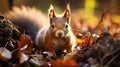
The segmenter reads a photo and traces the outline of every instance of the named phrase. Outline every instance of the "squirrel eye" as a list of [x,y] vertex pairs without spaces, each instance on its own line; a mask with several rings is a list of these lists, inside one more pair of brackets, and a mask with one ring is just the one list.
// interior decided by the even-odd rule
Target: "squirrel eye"
[[55,26],[55,24],[51,24],[51,27],[54,28]]
[[68,28],[68,24],[66,24],[65,27]]

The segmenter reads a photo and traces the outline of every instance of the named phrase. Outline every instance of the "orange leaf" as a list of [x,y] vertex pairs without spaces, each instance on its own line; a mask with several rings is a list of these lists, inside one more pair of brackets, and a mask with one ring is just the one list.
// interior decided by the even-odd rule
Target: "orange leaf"
[[31,39],[28,35],[25,34],[21,35],[20,41],[18,43],[18,49],[19,47],[21,51],[22,50],[24,53],[28,54],[31,54],[32,53],[33,45],[33,44]]
[[78,67],[78,65],[75,61],[71,60],[51,60],[51,64],[50,67]]
[[79,47],[81,48],[85,48],[92,45],[94,41],[94,37],[93,36],[89,37],[91,36],[84,36],[81,38],[77,38],[77,42]]

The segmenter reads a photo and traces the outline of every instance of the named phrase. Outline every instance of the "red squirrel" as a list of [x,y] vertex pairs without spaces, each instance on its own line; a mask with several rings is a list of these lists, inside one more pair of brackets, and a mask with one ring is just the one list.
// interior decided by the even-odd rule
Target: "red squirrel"
[[[35,14],[35,13],[32,12],[35,12],[35,10],[31,9],[32,8],[27,8],[23,7],[22,9],[17,9],[19,8],[14,9],[8,13],[6,14],[7,18],[13,22],[13,24],[14,24],[20,28],[24,29],[26,33],[26,34],[30,35],[38,48],[43,51],[48,51],[54,53],[65,50],[68,52],[70,52],[74,50],[76,46],[76,38],[71,29],[70,24],[70,20],[71,16],[70,7],[68,4],[67,7],[64,13],[62,14],[64,15],[59,15],[59,16],[55,14],[54,9],[54,8],[51,4],[50,7],[48,14],[49,20],[49,24],[47,21],[46,23],[47,18],[45,21],[39,22],[35,22],[38,20],[40,21],[44,19],[41,19],[46,17],[42,15],[38,17],[38,16],[32,15],[31,17],[31,13]],[[37,11],[36,12],[36,15],[40,12]],[[25,12],[27,13],[24,13]]]

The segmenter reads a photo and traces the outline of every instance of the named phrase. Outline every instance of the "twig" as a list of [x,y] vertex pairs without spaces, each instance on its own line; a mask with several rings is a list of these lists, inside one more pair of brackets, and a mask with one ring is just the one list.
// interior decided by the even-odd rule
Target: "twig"
[[8,42],[7,42],[4,47],[5,49],[8,44]]
[[[120,1],[118,0],[118,3],[113,6],[107,10],[105,11],[101,14],[101,18],[94,30],[95,31],[91,32],[91,36],[89,37],[87,42],[87,46],[89,46],[92,36],[92,34],[96,34],[100,26],[100,25],[102,22],[107,13],[111,11],[113,8],[117,7],[120,3]],[[93,40],[94,42],[94,37]]]
[[[112,52],[108,53],[103,56],[102,61],[105,61],[104,60],[105,58],[109,56],[114,54],[120,50],[120,47]],[[101,66],[103,63],[103,62],[102,63],[101,61]]]
[[104,55],[102,59],[103,60],[107,57],[114,54],[115,53],[120,50],[120,46],[118,49],[114,50],[114,51]]
[[120,55],[120,53],[119,53],[113,57],[104,67],[108,67],[112,62],[113,61]]
[[101,16],[101,18],[94,30],[95,31],[91,34],[96,34],[99,28],[101,23],[102,23],[103,20],[106,15],[107,14],[103,12]]
[[[92,33],[91,32],[91,36],[88,38],[87,45],[88,46],[89,46],[92,36],[92,34],[96,34],[96,33],[98,30],[100,25],[104,18],[105,14],[104,11],[101,16],[101,18],[99,22]],[[94,40],[94,39],[93,38],[93,40]]]
[[105,11],[101,14],[101,18],[95,29],[94,33],[96,33],[98,30],[100,25],[104,18],[107,14],[108,13],[113,9],[119,5],[120,3],[120,1],[118,0],[118,3],[113,6],[107,10]]

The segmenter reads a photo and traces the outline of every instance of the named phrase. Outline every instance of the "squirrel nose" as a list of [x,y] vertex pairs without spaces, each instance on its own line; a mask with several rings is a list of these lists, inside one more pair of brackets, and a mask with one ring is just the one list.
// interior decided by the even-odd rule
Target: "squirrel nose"
[[58,33],[59,36],[62,36],[62,33]]
[[64,37],[64,31],[60,30],[58,31],[56,31],[56,37]]

